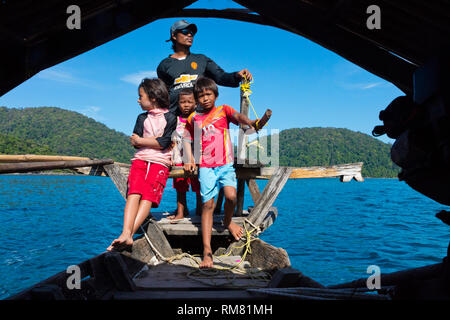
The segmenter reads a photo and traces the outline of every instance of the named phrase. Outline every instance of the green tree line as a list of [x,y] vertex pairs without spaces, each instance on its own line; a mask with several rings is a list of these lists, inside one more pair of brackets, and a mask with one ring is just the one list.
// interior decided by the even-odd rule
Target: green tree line
[[[132,157],[135,150],[129,143],[129,137],[123,133],[110,129],[103,124],[76,112],[53,107],[26,108],[20,109],[0,107],[0,154],[38,154],[79,156],[97,158],[111,158],[116,161],[128,163]],[[362,173],[364,177],[396,177],[400,169],[390,160],[390,151],[391,145],[382,142],[368,135],[346,129],[334,128],[296,128],[280,131],[279,136],[279,165],[300,167],[309,166],[326,166],[338,164],[357,162],[364,162]],[[270,150],[270,137],[268,137],[268,150]]]

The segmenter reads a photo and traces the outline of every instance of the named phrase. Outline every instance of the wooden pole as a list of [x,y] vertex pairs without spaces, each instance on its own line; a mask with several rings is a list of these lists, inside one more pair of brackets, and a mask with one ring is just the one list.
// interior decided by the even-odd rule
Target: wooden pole
[[0,155],[0,162],[2,163],[25,162],[37,162],[60,161],[83,160],[93,160],[87,157],[65,156],[41,155],[27,154],[23,155]]
[[[283,188],[289,177],[293,169],[289,167],[277,167],[275,171],[265,187],[260,197],[253,208],[247,219],[255,226],[258,227],[262,224],[276,198]],[[244,243],[242,239],[238,241],[230,244],[226,251],[233,250],[233,254],[239,255],[243,251],[243,247]],[[253,229],[253,225],[249,228]],[[231,249],[233,248],[239,248],[237,249]]]
[[127,197],[128,184],[127,177],[122,174],[120,168],[120,166],[114,163],[112,164],[104,165],[103,167],[107,174],[111,179],[124,199],[128,198]]
[[42,170],[63,169],[91,166],[112,164],[114,161],[111,159],[102,159],[100,160],[82,160],[62,161],[34,162],[5,163],[0,163],[0,173],[18,173],[34,171]]
[[[248,136],[244,132],[244,125],[240,123],[239,128],[238,144],[237,153],[237,164],[245,164],[247,156],[247,150]],[[237,202],[235,214],[238,216],[242,215],[244,199],[245,189],[245,180],[238,178],[237,183]],[[240,93],[240,113],[248,117],[249,109],[248,97],[248,93],[241,88]]]
[[255,180],[256,179],[248,179],[247,181],[246,179],[247,185],[248,187],[254,203],[255,203],[258,201],[261,196],[261,194],[258,186]]

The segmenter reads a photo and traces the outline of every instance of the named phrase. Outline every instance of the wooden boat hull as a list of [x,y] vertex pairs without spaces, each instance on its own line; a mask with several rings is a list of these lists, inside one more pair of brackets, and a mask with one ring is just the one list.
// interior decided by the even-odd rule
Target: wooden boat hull
[[[177,266],[164,263],[153,266],[149,264],[153,257],[147,240],[143,237],[136,240],[131,252],[105,252],[95,257],[78,264],[81,281],[79,289],[70,289],[67,283],[71,281],[71,273],[63,271],[23,291],[8,298],[9,300],[90,300],[127,299],[205,299],[210,300],[227,298],[232,299],[238,298],[256,299],[262,295],[248,293],[245,288],[233,288],[228,285],[193,285],[191,280],[169,279],[164,283],[160,280],[160,287],[156,286],[144,288],[136,275],[143,270],[160,269],[168,270],[177,268]],[[258,239],[251,243],[252,253],[247,256],[247,260],[251,263],[252,267],[258,267],[269,275],[273,275],[277,270],[290,267],[290,262],[287,252],[283,249],[274,247]],[[182,290],[189,290],[189,295],[184,295]],[[248,280],[248,287],[254,288]],[[269,278],[266,287],[270,282]]]

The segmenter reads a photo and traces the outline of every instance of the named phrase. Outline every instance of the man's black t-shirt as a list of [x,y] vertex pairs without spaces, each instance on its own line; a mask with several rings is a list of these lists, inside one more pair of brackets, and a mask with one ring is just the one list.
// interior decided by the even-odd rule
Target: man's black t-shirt
[[237,72],[227,73],[209,58],[202,54],[196,54],[190,53],[185,59],[179,60],[175,58],[169,57],[161,61],[157,69],[157,76],[168,86],[171,104],[170,105],[169,110],[173,112],[178,112],[178,99],[179,91],[184,88],[193,88],[195,82],[199,76],[205,76],[211,78],[219,85],[234,87],[239,86],[240,78]]

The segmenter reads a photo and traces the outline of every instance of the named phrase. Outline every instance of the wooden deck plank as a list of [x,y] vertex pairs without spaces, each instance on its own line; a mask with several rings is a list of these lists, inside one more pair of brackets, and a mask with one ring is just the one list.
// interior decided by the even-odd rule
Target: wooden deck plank
[[144,269],[134,277],[133,281],[138,289],[156,289],[160,290],[165,289],[173,290],[188,289],[199,289],[219,287],[224,288],[258,288],[267,287],[270,281],[270,275],[260,269],[251,268],[249,261],[242,261],[240,256],[213,256],[215,269],[211,270],[199,269],[199,264],[201,261],[201,256],[184,256],[174,260],[170,263],[164,263]]
[[[185,218],[178,220],[174,224],[174,221],[167,218],[167,214],[160,212],[152,213],[153,217],[156,221],[156,223],[163,231],[167,235],[187,235],[192,236],[201,235],[201,217],[199,216],[191,215]],[[217,236],[229,236],[230,234],[228,230],[223,227],[222,223],[224,216],[223,214],[213,216],[213,224],[212,235]],[[277,215],[277,211],[275,207],[271,207],[262,225],[262,229],[264,230],[274,223]],[[243,216],[232,218],[233,222],[241,226],[244,226],[244,221],[249,215],[248,209],[243,211]]]
[[255,292],[249,292],[245,290],[193,290],[140,290],[142,291],[130,292],[116,292],[112,298],[116,300],[181,300],[185,301],[194,300],[233,300],[237,299],[242,300],[253,300],[259,298],[266,297],[266,295]]

